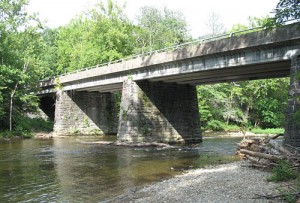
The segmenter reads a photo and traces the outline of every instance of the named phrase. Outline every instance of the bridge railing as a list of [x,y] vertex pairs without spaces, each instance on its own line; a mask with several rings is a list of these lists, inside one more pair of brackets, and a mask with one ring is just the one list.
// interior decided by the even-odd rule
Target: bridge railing
[[[250,28],[234,32],[220,34],[220,35],[211,36],[199,37],[199,39],[179,44],[163,48],[164,49],[155,50],[143,53],[133,55],[120,59],[109,62],[104,63],[89,67],[73,71],[56,76],[46,78],[40,81],[45,84],[41,86],[48,86],[43,82],[50,81],[54,82],[53,78],[59,77],[71,74],[77,73],[88,70],[96,68],[101,67],[109,66],[110,64],[114,64],[138,58],[143,57],[157,53],[165,52],[167,51],[180,49],[194,44],[201,44],[205,42],[215,41],[220,39],[229,38],[237,35],[243,33],[248,33],[253,31],[265,29],[265,27],[253,27],[255,28]],[[289,22],[288,20],[286,23]]]

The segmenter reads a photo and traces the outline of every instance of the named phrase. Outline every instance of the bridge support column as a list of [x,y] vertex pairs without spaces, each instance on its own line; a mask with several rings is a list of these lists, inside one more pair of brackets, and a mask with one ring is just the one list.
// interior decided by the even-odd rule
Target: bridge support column
[[122,97],[120,111],[118,134],[118,140],[125,142],[154,142],[177,143],[185,142],[190,143],[201,142],[202,138],[200,128],[200,124],[196,88],[193,86],[185,85],[169,84],[157,82],[149,82],[145,81],[141,82],[135,82],[128,80],[123,83]]
[[300,147],[300,78],[299,80],[300,72],[300,54],[296,57],[292,58],[291,63],[290,89],[289,94],[288,104],[286,112],[286,122],[284,140],[284,144],[288,144],[296,147]]
[[69,91],[65,92],[61,91],[58,91],[56,97],[55,113],[54,134],[57,135],[89,134],[117,134],[117,117],[115,101],[114,95],[110,93],[88,92],[83,92]]

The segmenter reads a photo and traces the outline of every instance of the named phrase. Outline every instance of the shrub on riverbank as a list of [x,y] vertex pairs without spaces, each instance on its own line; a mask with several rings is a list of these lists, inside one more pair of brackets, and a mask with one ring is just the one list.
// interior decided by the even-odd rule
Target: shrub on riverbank
[[275,182],[285,182],[290,187],[285,187],[279,188],[282,197],[286,202],[291,203],[296,203],[300,196],[300,174],[298,170],[286,161],[280,160],[279,162],[278,160],[278,165],[273,168],[272,171],[272,175],[267,178],[268,181]]
[[228,132],[233,131],[249,131],[255,134],[283,134],[284,132],[284,128],[266,128],[266,129],[249,127],[241,127],[237,125],[233,125],[231,124],[227,125],[226,123],[216,120],[211,120],[213,121],[209,121],[207,125],[203,129],[202,127],[202,131],[210,130],[215,131],[224,131]]
[[16,136],[24,138],[30,138],[34,135],[31,134],[34,132],[49,132],[53,130],[53,122],[48,120],[45,120],[41,118],[36,118],[22,117],[17,119],[16,126],[13,131],[4,131],[0,132],[0,138],[11,138]]

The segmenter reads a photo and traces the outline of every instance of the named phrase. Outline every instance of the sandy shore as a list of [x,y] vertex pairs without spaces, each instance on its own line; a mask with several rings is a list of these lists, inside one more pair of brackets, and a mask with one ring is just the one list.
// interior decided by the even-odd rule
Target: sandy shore
[[192,170],[186,173],[164,181],[145,186],[141,188],[137,188],[116,198],[107,202],[151,202],[155,203],[160,202],[215,202],[225,203],[223,202],[233,203],[272,202],[281,202],[279,201],[272,201],[264,199],[253,199],[257,194],[262,195],[273,195],[278,194],[276,188],[280,185],[266,181],[266,177],[270,175],[270,173],[248,167],[248,165],[244,160],[239,162],[231,163],[205,169]]

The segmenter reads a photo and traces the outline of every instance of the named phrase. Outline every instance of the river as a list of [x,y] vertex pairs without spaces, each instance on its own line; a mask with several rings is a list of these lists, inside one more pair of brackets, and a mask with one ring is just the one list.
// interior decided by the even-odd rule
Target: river
[[102,138],[88,137],[74,137],[70,138],[59,138],[46,140],[38,139],[23,140],[11,142],[0,141],[0,202],[101,202],[117,196],[135,187],[143,186],[148,183],[159,181],[181,173],[185,170],[192,168],[200,168],[204,166],[230,162],[238,160],[235,155],[236,145],[242,138],[206,138],[203,143],[192,148],[184,146],[174,149],[169,149],[165,150],[154,148],[132,148],[126,147],[106,146],[94,144],[87,144],[86,142],[102,140],[114,140],[116,137],[106,137]]

